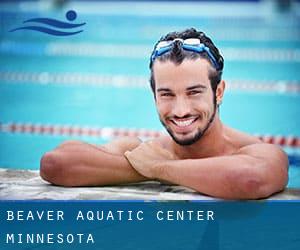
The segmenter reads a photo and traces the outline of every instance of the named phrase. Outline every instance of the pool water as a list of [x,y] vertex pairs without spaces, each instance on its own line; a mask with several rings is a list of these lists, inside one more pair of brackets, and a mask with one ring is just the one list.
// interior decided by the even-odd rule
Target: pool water
[[[221,118],[225,124],[248,133],[275,136],[300,136],[300,87],[300,18],[291,14],[286,18],[279,13],[276,19],[254,12],[255,8],[245,10],[246,16],[186,15],[171,15],[167,12],[159,11],[149,14],[147,4],[138,4],[134,13],[131,3],[92,3],[83,5],[76,2],[59,9],[21,8],[19,3],[4,4],[0,10],[1,22],[0,45],[0,124],[25,123],[48,125],[69,125],[114,128],[134,128],[156,130],[163,130],[158,119],[148,81],[148,60],[153,45],[160,36],[171,30],[181,30],[188,27],[195,27],[204,31],[211,36],[225,57],[224,78],[228,85],[220,112]],[[66,139],[77,139],[96,144],[104,143],[111,138],[78,135],[70,137],[65,135],[25,133],[16,133],[0,130],[0,167],[23,169],[38,169],[40,156]],[[67,9],[76,9],[78,16],[77,23],[86,22],[83,33],[68,37],[55,37],[37,32],[27,31],[7,32],[11,29],[20,26],[24,20],[35,17],[52,17],[62,20]],[[290,157],[289,186],[300,188],[300,149],[284,147]],[[188,4],[180,3],[193,14],[196,8],[201,9],[201,3]],[[180,8],[179,2],[173,8]],[[218,8],[222,8],[222,3],[218,3]]]

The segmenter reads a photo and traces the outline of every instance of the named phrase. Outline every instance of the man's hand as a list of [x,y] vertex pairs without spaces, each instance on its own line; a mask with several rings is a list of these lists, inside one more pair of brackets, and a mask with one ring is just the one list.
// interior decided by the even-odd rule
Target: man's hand
[[150,141],[142,143],[132,151],[126,151],[124,155],[136,171],[147,178],[154,179],[158,177],[159,167],[159,163],[170,160],[177,160],[176,156],[167,150],[163,148],[159,143],[153,141]]

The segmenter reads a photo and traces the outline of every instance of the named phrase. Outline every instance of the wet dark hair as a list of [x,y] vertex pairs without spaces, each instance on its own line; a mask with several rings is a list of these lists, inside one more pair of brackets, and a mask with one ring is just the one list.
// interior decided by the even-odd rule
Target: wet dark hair
[[161,61],[165,61],[169,60],[177,64],[181,64],[184,59],[192,59],[203,58],[207,59],[212,66],[209,72],[209,78],[214,95],[215,95],[217,87],[220,82],[222,78],[222,73],[224,65],[224,60],[219,51],[210,38],[206,36],[204,32],[195,30],[194,28],[190,28],[180,32],[172,32],[160,38],[160,40],[155,44],[154,49],[159,42],[164,41],[173,40],[177,38],[185,39],[192,38],[196,38],[200,39],[201,43],[208,47],[215,58],[219,67],[217,71],[206,53],[200,53],[189,51],[182,49],[180,41],[174,41],[172,49],[168,52],[158,57],[153,61],[150,58],[150,63],[149,67],[151,71],[150,84],[155,97],[155,82],[153,72],[153,63],[157,60]]

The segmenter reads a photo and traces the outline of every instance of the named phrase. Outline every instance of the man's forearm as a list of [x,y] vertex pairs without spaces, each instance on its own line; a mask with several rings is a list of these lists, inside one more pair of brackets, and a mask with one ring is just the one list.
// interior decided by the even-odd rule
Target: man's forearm
[[259,162],[248,156],[226,156],[222,157],[217,157],[201,159],[175,160],[164,161],[159,164],[156,169],[156,178],[189,187],[199,192],[213,196],[231,199],[252,199],[261,198],[270,195],[272,192],[272,187],[264,188],[268,184],[263,176],[264,166],[258,166]]
[[41,177],[50,182],[57,185],[70,186],[89,186],[121,184],[123,183],[136,182],[147,180],[147,178],[141,175],[134,170],[123,155],[111,154],[101,149],[91,145],[85,144],[71,146],[61,149],[59,148],[49,153],[46,153],[41,160],[41,166],[40,171]]

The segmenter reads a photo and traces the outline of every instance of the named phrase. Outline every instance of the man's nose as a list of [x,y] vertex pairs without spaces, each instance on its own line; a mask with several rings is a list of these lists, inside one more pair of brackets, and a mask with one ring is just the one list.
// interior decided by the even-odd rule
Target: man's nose
[[189,114],[190,114],[191,109],[190,104],[186,98],[178,97],[177,97],[173,107],[173,115],[179,117],[183,117]]

